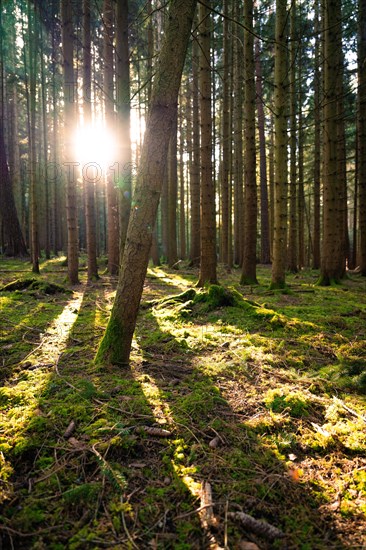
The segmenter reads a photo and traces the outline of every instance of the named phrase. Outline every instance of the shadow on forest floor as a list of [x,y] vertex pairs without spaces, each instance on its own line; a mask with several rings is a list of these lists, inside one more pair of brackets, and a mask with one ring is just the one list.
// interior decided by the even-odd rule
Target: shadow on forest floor
[[[330,397],[327,379],[309,376],[305,362],[324,357],[316,346],[316,336],[325,329],[317,320],[296,322],[301,308],[316,307],[301,297],[266,295],[261,315],[252,318],[236,307],[186,314],[168,304],[154,305],[146,301],[181,292],[192,285],[192,277],[160,269],[151,271],[145,285],[144,301],[139,317],[130,368],[94,367],[92,360],[109,315],[114,290],[107,277],[91,287],[80,287],[74,299],[73,323],[62,353],[52,362],[56,370],[42,364],[36,369],[25,369],[13,379],[10,373],[0,392],[1,430],[0,442],[2,483],[0,520],[3,546],[11,548],[166,548],[206,548],[215,542],[222,547],[241,548],[249,540],[262,549],[279,548],[297,549],[356,548],[364,545],[366,442],[362,438],[363,423]],[[284,531],[285,537],[274,541],[245,527],[230,514],[243,511]],[[214,518],[208,526],[202,509],[201,482],[208,482],[212,489]],[[49,321],[66,308],[64,298],[56,298]],[[327,343],[318,341],[334,353],[337,341],[329,330]],[[24,316],[32,308],[24,296]],[[347,402],[350,410],[360,409],[356,402]],[[260,288],[249,297],[256,300],[264,288]],[[351,302],[348,298],[343,310],[349,314]],[[346,332],[353,318],[345,316]],[[314,351],[307,345],[312,339]]]

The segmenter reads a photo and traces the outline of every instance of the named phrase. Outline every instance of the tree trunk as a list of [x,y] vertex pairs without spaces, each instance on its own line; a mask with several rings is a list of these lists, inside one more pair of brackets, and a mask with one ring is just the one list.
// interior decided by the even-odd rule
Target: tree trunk
[[63,71],[64,111],[64,162],[66,173],[66,199],[67,221],[68,253],[68,279],[71,284],[76,284],[79,282],[78,275],[78,237],[77,212],[76,174],[73,150],[73,133],[75,129],[74,123],[75,115],[75,87],[73,61],[73,41],[74,43],[72,8],[72,0],[62,0],[61,7],[62,31]]
[[120,214],[120,254],[122,259],[130,213],[131,205],[132,183],[131,181],[132,173],[130,127],[130,79],[128,23],[129,4],[128,0],[117,0],[116,35],[116,43],[117,55],[116,68],[118,125],[119,145],[119,159],[120,163],[119,170]]
[[6,156],[3,124],[3,120],[1,116],[0,121],[0,216],[3,227],[2,231],[4,236],[4,254],[8,256],[27,256],[27,250],[17,215],[13,192],[11,184]]
[[276,19],[275,68],[275,95],[274,100],[275,122],[275,169],[274,192],[274,219],[273,258],[271,288],[285,288],[285,282],[287,237],[287,182],[288,178],[287,171],[287,98],[288,94],[287,81],[287,51],[286,38],[287,4],[286,0],[276,0]]
[[177,211],[178,189],[177,157],[177,156],[177,107],[173,124],[169,147],[168,160],[168,244],[168,266],[171,268],[177,266],[178,257],[177,246]]
[[229,190],[230,158],[231,137],[230,126],[230,99],[229,95],[230,87],[230,69],[229,65],[230,59],[230,46],[229,33],[228,8],[229,0],[224,0],[223,42],[223,60],[224,64],[223,71],[223,75],[222,122],[222,154],[221,187],[221,231],[222,261],[228,268],[229,251],[228,253],[229,241]]
[[360,255],[360,265],[362,275],[366,277],[366,73],[365,69],[366,63],[366,0],[359,0],[359,25],[358,48],[358,180],[359,202]]
[[201,148],[201,245],[200,270],[198,286],[203,287],[206,283],[217,284],[216,266],[217,262],[216,253],[215,203],[215,191],[212,170],[212,128],[211,95],[210,35],[211,25],[210,8],[200,3],[199,10],[199,16],[200,24],[198,29],[199,33],[200,54],[199,95],[200,104]]
[[256,172],[256,139],[255,116],[256,99],[255,84],[254,48],[253,31],[253,0],[246,0],[244,4],[244,21],[245,25],[244,38],[244,67],[246,76],[244,94],[245,99],[244,112],[245,143],[244,174],[244,224],[243,247],[243,261],[241,279],[241,284],[257,284],[256,269],[257,220],[257,195]]
[[341,176],[338,172],[339,167],[338,160],[339,155],[338,142],[338,131],[339,121],[337,117],[338,89],[337,85],[340,66],[340,60],[339,51],[341,43],[341,22],[339,18],[340,0],[324,0],[324,56],[325,60],[324,67],[324,131],[323,146],[324,172],[323,199],[324,209],[322,259],[321,272],[319,284],[328,285],[339,282],[343,275],[344,269],[343,243],[344,227],[341,214],[342,204],[342,189]]
[[[88,177],[88,170],[82,169],[85,198],[85,213],[86,231],[87,253],[87,276],[88,282],[98,279],[97,256],[96,229],[95,187],[95,182],[94,177]],[[83,0],[83,96],[83,123],[86,130],[91,128],[91,43],[91,27],[90,0]],[[92,163],[95,159],[89,159]]]
[[115,300],[110,319],[96,358],[97,362],[108,361],[122,365],[128,364],[131,345],[148,264],[153,229],[155,222],[171,132],[173,125],[181,77],[196,4],[196,0],[171,0],[169,17],[164,40],[159,57],[159,63],[154,81],[150,108],[134,196],[134,207],[131,214]]
[[314,64],[314,162],[313,174],[314,182],[314,207],[313,217],[314,221],[313,226],[313,269],[320,269],[320,239],[321,235],[320,206],[320,178],[321,156],[321,120],[320,91],[321,87],[320,62],[320,42],[319,33],[320,29],[319,18],[319,1],[315,1],[315,29],[316,39],[315,43]]
[[259,39],[255,38],[255,60],[256,82],[256,91],[258,122],[259,144],[260,166],[260,183],[261,237],[261,263],[266,264],[270,264],[270,246],[269,209],[268,197],[267,174],[266,146],[265,139],[265,120],[263,104],[263,97],[262,74],[260,54],[260,48]]
[[200,227],[201,223],[200,218],[200,169],[201,165],[200,146],[199,111],[198,84],[198,63],[199,51],[197,35],[196,32],[192,47],[192,150],[192,161],[190,165],[190,184],[191,206],[191,233],[190,256],[190,266],[198,266],[200,262]]
[[[113,9],[111,0],[104,0],[103,12],[104,24],[104,70],[103,74],[104,80],[104,98],[106,125],[108,131],[115,131],[114,102],[114,87],[113,64]],[[106,188],[107,210],[107,234],[108,272],[112,275],[117,275],[119,267],[119,214],[118,210],[117,177],[114,172],[108,170]]]
[[29,49],[29,144],[28,155],[30,183],[30,240],[32,271],[39,274],[39,258],[40,254],[39,241],[38,196],[37,158],[36,139],[36,105],[37,101],[36,94],[37,72],[38,38],[38,30],[36,22],[36,18],[30,3],[28,5],[28,27]]
[[296,0],[293,0],[291,7],[290,18],[290,35],[291,39],[290,46],[290,82],[289,86],[290,96],[290,181],[289,188],[290,200],[289,223],[288,256],[288,268],[290,272],[295,273],[298,271],[298,240],[297,195],[297,129],[297,104],[296,67],[296,53],[298,49],[298,44],[296,40]]

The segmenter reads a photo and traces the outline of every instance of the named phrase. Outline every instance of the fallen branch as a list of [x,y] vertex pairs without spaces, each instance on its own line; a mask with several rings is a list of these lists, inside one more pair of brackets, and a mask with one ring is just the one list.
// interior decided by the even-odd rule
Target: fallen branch
[[281,530],[262,520],[258,520],[247,514],[242,512],[228,512],[228,518],[235,520],[240,522],[245,529],[265,538],[265,539],[272,540],[285,537],[285,534]]
[[333,401],[341,406],[347,411],[354,416],[360,419],[366,423],[366,417],[363,416],[352,409],[346,405],[343,401],[336,397],[333,397]]

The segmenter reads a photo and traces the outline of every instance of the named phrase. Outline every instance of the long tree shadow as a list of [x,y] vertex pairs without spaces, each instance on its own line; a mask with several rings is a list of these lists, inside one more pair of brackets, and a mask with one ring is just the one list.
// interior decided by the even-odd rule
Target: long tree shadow
[[[3,469],[5,489],[2,495],[0,530],[3,548],[55,547],[66,548],[146,547],[153,538],[160,522],[166,522],[165,502],[161,493],[166,483],[161,471],[167,467],[161,460],[161,453],[171,447],[168,439],[161,436],[160,419],[130,369],[121,369],[108,366],[96,368],[92,361],[107,314],[108,296],[101,299],[99,294],[111,291],[97,286],[85,291],[68,337],[66,347],[55,362],[56,369],[52,373],[39,369],[39,376],[45,375],[42,386],[22,427],[6,450],[6,461]],[[176,510],[181,513],[194,506],[194,498],[176,475],[179,497]],[[186,541],[185,531],[174,535],[174,540]]]
[[[316,483],[302,479],[302,472],[296,461],[303,457],[304,452],[297,443],[294,435],[290,443],[283,441],[282,453],[276,445],[269,445],[268,434],[275,441],[286,438],[286,432],[296,434],[296,423],[302,421],[287,414],[277,416],[274,423],[264,404],[255,400],[256,375],[245,367],[216,361],[214,347],[196,353],[186,348],[181,338],[162,328],[152,312],[145,324],[138,325],[138,337],[144,359],[135,372],[147,394],[153,393],[149,400],[164,412],[167,424],[175,432],[176,442],[171,451],[170,467],[181,479],[196,498],[196,509],[200,507],[199,484],[206,481],[212,485],[217,523],[210,531],[218,544],[227,544],[231,548],[239,548],[242,539],[256,542],[260,548],[346,548],[347,544],[337,537],[333,524],[339,523],[339,517],[332,513],[327,505],[327,497],[320,486],[314,491]],[[273,541],[235,523],[231,514],[239,511],[247,513],[278,527],[284,532],[285,538]],[[172,526],[183,519],[171,509],[166,516]],[[164,490],[169,500],[170,496],[169,487]],[[234,408],[229,404],[229,400],[239,405]],[[158,540],[165,541],[163,532]],[[169,529],[166,534],[169,540]]]

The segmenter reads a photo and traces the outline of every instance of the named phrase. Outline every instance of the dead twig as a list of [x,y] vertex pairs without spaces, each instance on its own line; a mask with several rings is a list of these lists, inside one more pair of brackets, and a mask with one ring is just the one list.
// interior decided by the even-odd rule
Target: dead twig
[[347,411],[354,416],[360,419],[364,422],[366,423],[366,417],[363,416],[352,409],[346,405],[343,401],[336,397],[333,397],[333,401],[341,406]]
[[281,530],[262,520],[258,520],[247,514],[243,512],[228,512],[228,518],[232,519],[235,521],[239,521],[245,529],[250,531],[264,538],[269,540],[273,540],[285,537],[285,534]]

